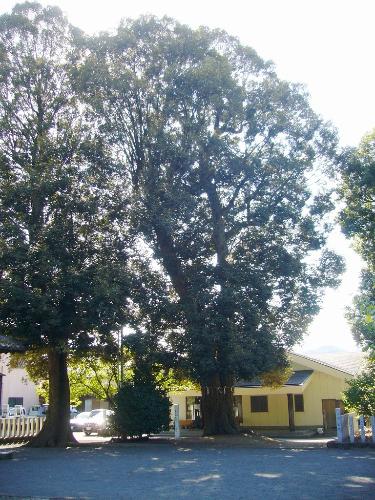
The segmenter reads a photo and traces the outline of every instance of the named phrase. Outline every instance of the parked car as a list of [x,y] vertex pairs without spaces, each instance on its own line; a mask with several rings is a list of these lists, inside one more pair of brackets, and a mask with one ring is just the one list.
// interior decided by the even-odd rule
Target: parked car
[[70,424],[72,432],[73,431],[83,431],[84,426],[90,416],[91,412],[82,412],[77,414],[77,415],[70,419]]
[[45,416],[48,410],[48,404],[41,404],[37,405],[33,405],[29,408],[28,415],[29,416]]
[[11,417],[22,417],[26,416],[26,410],[23,406],[19,405],[15,405],[14,407],[9,407],[8,412],[8,416]]
[[109,433],[109,417],[115,413],[111,410],[103,409],[98,409],[96,410],[92,410],[89,417],[85,423],[83,429],[87,436],[93,433],[97,433],[99,435],[105,435]]

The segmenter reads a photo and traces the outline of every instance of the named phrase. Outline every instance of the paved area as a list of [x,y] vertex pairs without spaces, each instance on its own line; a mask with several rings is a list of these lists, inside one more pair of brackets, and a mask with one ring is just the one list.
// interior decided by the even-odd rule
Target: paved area
[[65,450],[57,449],[43,449],[13,448],[15,459],[0,461],[0,498],[44,498],[143,499],[158,498],[231,499],[318,499],[375,499],[375,452],[371,450],[335,450],[316,445],[312,448],[307,445],[300,446],[295,443],[260,446],[255,443],[219,441],[183,440],[177,443],[167,439],[160,439],[148,442],[119,444],[98,443]]

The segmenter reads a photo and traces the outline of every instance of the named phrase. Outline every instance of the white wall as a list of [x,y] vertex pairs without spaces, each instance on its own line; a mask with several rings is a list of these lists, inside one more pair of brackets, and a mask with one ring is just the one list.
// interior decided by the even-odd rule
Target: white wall
[[28,376],[25,370],[18,368],[10,370],[7,365],[8,361],[8,355],[2,354],[0,356],[0,372],[4,375],[2,378],[2,384],[1,405],[8,404],[8,397],[23,397],[23,406],[28,410],[31,406],[39,403],[39,399],[36,390],[36,386],[32,381],[28,379]]

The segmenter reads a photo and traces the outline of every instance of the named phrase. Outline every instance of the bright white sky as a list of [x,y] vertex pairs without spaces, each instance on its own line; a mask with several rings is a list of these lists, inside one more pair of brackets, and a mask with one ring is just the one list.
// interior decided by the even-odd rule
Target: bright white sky
[[[205,25],[215,28],[221,28],[238,37],[242,43],[252,46],[262,58],[274,61],[280,77],[305,84],[310,94],[313,109],[338,128],[342,145],[356,145],[364,134],[375,127],[375,90],[374,39],[375,2],[371,0],[233,0],[221,3],[210,0],[138,0],[134,1],[114,0],[43,0],[39,3],[58,5],[67,15],[71,23],[88,32],[95,32],[115,29],[120,19],[150,13],[159,16],[167,15],[193,27]],[[357,289],[361,262],[337,229],[331,238],[331,245],[346,258],[347,270],[339,289],[328,291],[324,298],[322,310],[311,326],[300,350],[307,351],[328,345],[347,350],[357,349],[344,316],[345,307],[349,305]],[[0,0],[0,13],[9,12],[16,2],[12,0]]]

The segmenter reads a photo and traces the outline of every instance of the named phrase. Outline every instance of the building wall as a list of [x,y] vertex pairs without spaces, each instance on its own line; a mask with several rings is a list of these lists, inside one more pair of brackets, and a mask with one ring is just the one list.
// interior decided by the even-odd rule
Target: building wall
[[[275,389],[265,387],[261,388],[236,388],[233,394],[242,396],[243,426],[254,427],[289,427],[287,393],[298,394],[303,394],[304,402],[304,412],[295,412],[295,423],[296,427],[321,427],[323,424],[322,399],[333,399],[338,400],[342,399],[342,393],[345,389],[347,385],[343,376],[336,377],[322,372],[314,371],[309,380],[304,387],[283,387]],[[197,391],[184,391],[186,392],[172,393],[170,395],[171,402],[180,404],[180,420],[186,419],[186,396],[199,396],[201,393]],[[268,396],[268,412],[251,412],[250,396],[263,395]],[[301,365],[300,369],[307,369]]]
[[[177,393],[170,397],[173,404],[179,404],[179,416],[180,420],[185,420],[186,418],[186,397],[188,396],[183,393]],[[172,408],[171,409],[171,415],[173,415]],[[200,395],[199,393],[196,395]]]
[[295,422],[296,426],[323,426],[322,401],[324,399],[330,399],[341,400],[343,391],[346,389],[347,385],[345,379],[331,376],[321,372],[314,372],[312,375],[312,380],[303,393],[304,397],[304,412],[295,412]]
[[2,379],[2,391],[0,404],[3,405],[8,404],[8,397],[23,397],[23,406],[28,410],[31,406],[39,403],[39,399],[36,385],[29,379],[25,370],[18,368],[9,370],[7,363],[8,363],[8,356],[3,354],[0,357],[0,372],[4,375]]
[[[281,389],[274,390],[270,388],[252,389],[236,389],[235,394],[242,395],[243,417],[243,425],[246,426],[258,427],[263,426],[269,427],[289,426],[287,395],[288,393],[299,394],[303,394],[304,404],[304,412],[294,412],[295,423],[296,427],[316,427],[323,426],[322,399],[329,399],[342,400],[342,392],[346,389],[347,384],[344,378],[338,377],[315,371],[311,376],[305,387],[284,387]],[[251,413],[250,398],[251,395],[268,395],[268,413]]]
[[109,409],[109,402],[95,398],[86,398],[84,399],[83,410],[81,411],[88,412],[97,409]]
[[288,426],[288,417],[287,396],[284,394],[269,394],[266,389],[261,392],[257,392],[256,395],[263,396],[268,395],[268,412],[251,412],[251,396],[246,394],[242,396],[243,426],[256,427],[271,427]]

